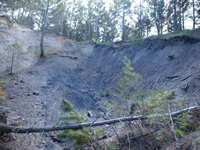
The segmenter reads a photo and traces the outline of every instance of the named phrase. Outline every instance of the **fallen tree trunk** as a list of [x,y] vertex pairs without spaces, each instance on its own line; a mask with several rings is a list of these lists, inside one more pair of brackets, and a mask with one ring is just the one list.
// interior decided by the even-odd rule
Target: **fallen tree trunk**
[[[34,127],[27,128],[11,126],[0,126],[0,133],[12,133],[10,132],[17,133],[25,133],[42,132],[56,131],[60,130],[75,129],[80,129],[83,127],[89,127],[105,125],[112,124],[120,122],[128,121],[139,120],[143,120],[155,117],[158,117],[163,116],[163,115],[148,115],[144,116],[135,116],[125,117],[114,119],[104,121],[96,122],[85,123],[69,125],[56,127],[52,127],[36,128],[32,128]],[[200,110],[200,107],[198,106],[193,106],[195,107],[191,107],[175,112],[171,113],[171,115],[172,116],[176,116],[188,111]],[[168,116],[170,115],[169,113],[165,114],[164,115],[164,116]]]

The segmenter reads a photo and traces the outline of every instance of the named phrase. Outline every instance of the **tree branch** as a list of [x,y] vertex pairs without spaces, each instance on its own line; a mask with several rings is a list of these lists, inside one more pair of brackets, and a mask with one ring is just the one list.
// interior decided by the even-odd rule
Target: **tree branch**
[[[80,129],[83,127],[101,126],[107,124],[112,124],[120,122],[128,121],[139,120],[143,120],[155,117],[157,117],[164,116],[162,115],[148,115],[144,116],[135,116],[125,117],[114,119],[103,121],[98,122],[94,123],[90,122],[91,123],[85,123],[69,125],[62,126],[56,127],[51,127],[37,128],[29,127],[31,128],[20,127],[10,126],[0,125],[0,133],[12,133],[10,132],[19,133],[25,133],[42,132],[56,131],[60,130],[75,129]],[[185,109],[171,113],[171,117],[172,116],[176,116],[188,111],[200,110],[200,108],[199,106],[195,106],[193,107],[185,108]],[[168,113],[167,114],[163,114],[166,116],[169,116],[170,114]]]

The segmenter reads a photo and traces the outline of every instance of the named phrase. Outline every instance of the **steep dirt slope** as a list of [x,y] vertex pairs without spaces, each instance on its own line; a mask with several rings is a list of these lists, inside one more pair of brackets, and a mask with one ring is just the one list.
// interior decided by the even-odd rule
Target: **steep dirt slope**
[[[156,85],[160,85],[164,84],[168,89],[176,89],[178,94],[182,95],[187,97],[189,101],[195,102],[199,97],[198,89],[199,91],[199,86],[200,57],[199,53],[200,49],[200,44],[199,40],[186,36],[179,37],[175,37],[167,40],[165,39],[158,39],[150,40],[148,39],[140,43],[141,42],[122,48],[117,48],[117,49],[112,46],[99,45],[95,46],[94,50],[92,54],[87,62],[90,70],[96,70],[98,71],[88,74],[86,82],[90,83],[95,92],[107,88],[114,87],[121,76],[123,64],[122,59],[126,56],[130,58],[135,69],[135,71],[141,74],[143,78],[144,82],[144,88],[149,89],[155,88]],[[94,84],[98,81],[102,81],[98,84]]]
[[[140,42],[125,44],[123,48],[112,45],[82,45],[59,37],[47,36],[46,43],[49,47],[49,51],[44,59],[39,59],[33,66],[14,76],[8,82],[3,89],[7,94],[7,98],[1,102],[1,111],[5,112],[8,117],[7,124],[18,124],[24,126],[33,127],[55,126],[58,122],[60,117],[63,113],[60,106],[63,93],[66,92],[66,98],[72,102],[79,111],[83,110],[87,111],[91,109],[95,116],[88,121],[98,116],[102,117],[101,95],[102,91],[108,90],[110,94],[110,100],[112,100],[112,93],[115,89],[119,81],[123,74],[122,69],[123,65],[122,61],[125,56],[129,57],[136,71],[142,75],[145,89],[152,89],[159,85],[165,84],[166,89],[176,90],[177,97],[185,97],[188,103],[192,105],[199,101],[200,67],[200,43],[198,39],[186,36],[176,37],[168,39],[148,39]],[[16,137],[8,142],[1,142],[4,146],[13,149],[46,149],[50,150],[66,148],[69,142],[57,143],[51,139],[50,133],[39,135],[29,135],[30,139],[25,135],[13,135]],[[29,36],[33,34],[38,40],[35,41],[33,51],[39,41],[39,34],[29,30]],[[23,36],[21,31],[16,31],[16,36]],[[21,43],[23,48],[24,43]],[[30,64],[35,61],[30,61]]]
[[[20,64],[15,63],[14,68],[14,72],[16,72],[24,69],[34,64],[38,59],[39,52],[40,48],[40,41],[41,33],[39,32],[34,31],[19,25],[15,23],[12,23],[8,21],[4,18],[0,17],[0,72],[1,74],[5,72],[10,65],[12,60],[7,58],[9,57],[6,57],[12,53],[9,53],[7,49],[8,49],[9,45],[16,43],[21,47],[20,49],[24,54],[23,58],[23,62],[18,63]],[[65,40],[64,38],[51,35],[47,35],[45,38],[44,45],[45,51],[47,51],[60,50],[62,46],[62,41]],[[19,60],[15,60],[16,63]]]

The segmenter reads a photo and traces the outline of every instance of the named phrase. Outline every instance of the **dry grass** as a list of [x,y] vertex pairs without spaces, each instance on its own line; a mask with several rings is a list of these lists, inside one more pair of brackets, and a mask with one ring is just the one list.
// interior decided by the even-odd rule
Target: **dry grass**
[[[200,148],[200,131],[195,131],[197,132],[194,132],[188,135],[181,139],[180,144],[181,142],[181,149],[184,150],[192,148],[194,150],[199,150]],[[173,143],[169,145],[163,146],[161,150],[172,150],[176,149],[176,142]]]
[[57,37],[54,37],[56,41],[61,42],[69,42],[69,40],[64,37],[60,37],[56,36]]
[[0,99],[5,99],[6,98],[6,94],[4,92],[0,91]]

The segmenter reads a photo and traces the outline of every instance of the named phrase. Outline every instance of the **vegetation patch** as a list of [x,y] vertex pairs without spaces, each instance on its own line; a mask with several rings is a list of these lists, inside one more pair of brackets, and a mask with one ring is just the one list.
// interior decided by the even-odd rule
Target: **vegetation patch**
[[1,99],[5,99],[6,97],[6,93],[1,91],[0,92],[0,97]]
[[101,137],[106,135],[104,130],[101,128],[99,129],[94,133],[99,137]]
[[[61,106],[66,113],[66,114],[61,117],[61,124],[73,124],[82,123],[86,121],[87,121],[87,117],[86,113],[80,113],[76,110],[71,102],[67,101],[65,97],[65,92],[62,99],[62,102]],[[89,129],[85,127],[86,128],[78,129],[74,129],[66,130],[59,134],[58,135],[59,138],[70,138],[74,144],[75,147],[80,148],[86,145],[90,140]]]
[[[35,55],[36,57],[40,57],[41,54],[41,50],[35,50]],[[47,54],[49,52],[45,51],[44,54]]]
[[0,83],[0,87],[3,87],[5,83],[6,85],[7,81],[5,80],[1,80]]
[[2,91],[3,86],[8,82],[5,80],[1,80],[0,83],[0,99],[5,99],[6,97],[6,93]]
[[14,43],[9,45],[8,46],[6,49],[7,52],[8,50],[8,54],[6,55],[4,59],[10,63],[11,64],[7,67],[10,75],[14,74],[13,73],[14,67],[16,68],[16,67],[20,66],[21,62],[25,61],[24,60],[24,53],[21,47],[18,43]]
[[108,89],[104,91],[102,91],[100,95],[102,96],[100,97],[109,97],[110,95],[110,93]]
[[[124,73],[124,77],[120,80],[119,85],[114,94],[116,100],[109,103],[104,98],[102,101],[110,114],[112,118],[129,116],[131,115],[135,116],[142,115],[152,115],[152,117],[144,121],[140,120],[139,122],[135,123],[124,123],[123,125],[126,131],[122,137],[126,136],[126,140],[124,142],[128,140],[127,136],[128,137],[144,137],[145,134],[150,135],[145,138],[148,138],[150,136],[154,137],[153,139],[144,141],[150,141],[155,140],[156,144],[157,145],[151,146],[155,148],[160,148],[161,144],[165,142],[171,142],[176,141],[176,147],[180,149],[180,140],[185,137],[188,133],[192,132],[198,129],[200,120],[198,119],[200,118],[199,113],[191,112],[181,113],[183,114],[173,117],[171,116],[171,112],[181,110],[186,108],[186,99],[177,98],[175,91],[165,91],[163,87],[157,87],[157,89],[149,91],[142,91],[143,87],[142,78],[139,74],[135,72],[133,67],[131,66],[131,62],[126,56],[123,61],[125,66],[123,69]],[[153,130],[156,131],[152,133],[148,133]]]
[[60,138],[70,138],[74,144],[76,148],[77,147],[81,147],[85,145],[89,142],[90,138],[90,135],[88,133],[88,128],[84,128],[80,130],[74,130],[72,129],[64,131],[57,136]]

